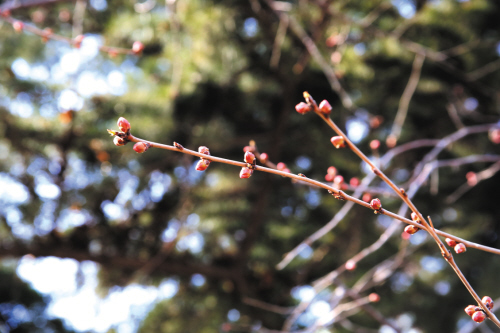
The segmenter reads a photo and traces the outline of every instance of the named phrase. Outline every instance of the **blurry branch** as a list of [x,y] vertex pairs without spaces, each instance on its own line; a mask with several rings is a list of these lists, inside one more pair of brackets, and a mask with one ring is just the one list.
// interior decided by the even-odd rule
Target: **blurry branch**
[[449,103],[446,107],[451,120],[457,128],[458,129],[460,129],[464,127],[464,125],[459,117],[457,109],[454,103]]
[[500,59],[498,59],[492,62],[491,62],[486,65],[467,74],[466,75],[468,80],[470,81],[474,81],[479,79],[491,73],[500,69]]
[[270,63],[270,67],[273,68],[277,68],[278,66],[281,54],[281,50],[286,34],[286,33],[288,26],[288,16],[281,16],[280,19],[279,25],[276,34],[276,36],[273,47],[272,52]]
[[83,22],[87,5],[87,1],[85,0],[77,0],[75,4],[73,15],[73,23],[72,32],[73,38],[83,33]]
[[271,304],[262,301],[247,297],[244,297],[242,300],[245,304],[258,308],[268,311],[284,315],[288,315],[289,314],[293,311],[293,307],[284,307]]
[[318,64],[322,70],[330,84],[331,88],[337,93],[344,107],[350,111],[354,111],[354,105],[351,99],[340,83],[340,82],[332,68],[323,57],[315,43],[308,35],[301,25],[296,21],[294,17],[288,15],[283,12],[276,11],[273,0],[265,0],[268,5],[280,19],[288,19],[289,25],[294,34],[299,38],[313,58]]
[[474,180],[470,181],[469,180],[465,183],[460,186],[457,190],[446,198],[446,203],[449,204],[453,203],[459,199],[463,195],[478,184],[478,183],[495,175],[500,169],[500,162],[497,162],[488,168],[480,172],[474,174]]
[[387,142],[389,147],[394,147],[396,144],[400,136],[402,128],[406,118],[409,106],[410,101],[416,89],[418,83],[420,79],[421,70],[425,59],[424,55],[417,53],[415,56],[410,77],[406,87],[401,97],[397,113],[392,127],[391,132],[387,138]]
[[4,3],[0,5],[0,11],[2,12],[6,11],[10,11],[23,8],[35,7],[47,5],[56,3],[61,2],[73,2],[76,0],[12,0],[14,1],[9,1]]

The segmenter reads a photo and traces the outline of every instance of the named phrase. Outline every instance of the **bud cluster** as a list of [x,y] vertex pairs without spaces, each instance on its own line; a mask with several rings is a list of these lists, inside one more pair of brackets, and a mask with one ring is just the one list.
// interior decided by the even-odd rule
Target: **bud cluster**
[[[419,227],[412,225],[407,225],[404,230],[407,234],[412,235],[419,231],[420,229]],[[411,220],[415,222],[421,224],[421,222],[419,219],[418,215],[414,212],[412,212],[411,215]]]
[[[198,171],[203,171],[207,169],[211,162],[210,160],[202,158],[201,157],[199,162],[198,160],[198,162],[195,169]],[[202,154],[209,155],[210,155],[210,153],[209,149],[205,146],[201,146],[198,148],[198,152]]]
[[248,178],[252,175],[255,168],[256,161],[256,157],[255,156],[252,152],[247,150],[244,155],[244,161],[246,162],[246,166],[241,169],[239,177],[243,179]]
[[461,243],[456,243],[458,242],[450,238],[446,238],[445,241],[447,244],[449,246],[453,248],[454,248],[455,252],[458,254],[466,252],[466,248],[465,244]]
[[[486,317],[485,311],[478,306],[470,305],[463,310],[467,313],[467,315],[471,316],[474,321],[479,323],[483,322]],[[494,306],[494,303],[491,297],[487,296],[484,296],[481,301],[484,303],[489,310],[492,310]]]
[[313,110],[315,110],[321,114],[325,116],[329,116],[333,107],[330,104],[327,100],[323,100],[318,106],[315,101],[312,97],[308,92],[304,92],[303,94],[306,101],[307,102],[302,102],[298,103],[295,107],[296,111],[301,114],[305,114]]
[[128,143],[129,141],[128,136],[130,135],[130,131],[131,127],[129,121],[122,117],[120,117],[117,122],[117,125],[120,130],[120,132],[108,129],[108,133],[110,133],[110,135],[114,136],[113,143],[117,146],[122,146]]

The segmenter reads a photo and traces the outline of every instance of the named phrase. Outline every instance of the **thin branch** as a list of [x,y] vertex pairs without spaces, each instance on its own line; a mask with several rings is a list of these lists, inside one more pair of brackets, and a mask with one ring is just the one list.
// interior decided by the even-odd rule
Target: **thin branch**
[[494,61],[489,63],[484,66],[473,71],[467,74],[466,75],[468,80],[471,81],[475,81],[491,73],[500,69],[500,59],[498,59]]
[[286,33],[288,26],[289,22],[288,21],[288,16],[284,15],[280,16],[280,20],[275,39],[273,47],[272,52],[270,63],[270,67],[273,68],[277,68],[280,60],[282,46],[285,39]]

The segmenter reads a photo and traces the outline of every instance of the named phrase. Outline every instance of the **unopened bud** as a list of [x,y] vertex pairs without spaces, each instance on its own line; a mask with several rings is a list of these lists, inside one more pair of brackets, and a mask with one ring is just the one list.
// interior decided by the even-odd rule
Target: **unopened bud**
[[371,302],[379,302],[380,300],[380,296],[376,293],[371,293],[370,295],[369,293],[368,300]]
[[411,219],[415,222],[419,222],[419,218],[417,214],[414,212],[412,212],[411,215]]
[[305,114],[311,111],[311,107],[307,104],[303,102],[301,102],[295,106],[296,111],[301,114]]
[[267,153],[264,153],[260,154],[260,159],[262,163],[267,163],[268,159],[268,155]]
[[472,316],[472,318],[475,322],[480,323],[484,321],[486,317],[485,313],[482,311],[476,311]]
[[139,41],[135,41],[133,44],[132,48],[132,52],[136,55],[141,54],[144,49],[144,45],[140,42]]
[[472,305],[467,306],[464,310],[467,314],[467,315],[472,316],[474,314],[476,306]]
[[244,156],[244,160],[246,163],[253,164],[255,160],[255,155],[251,152],[246,152]]
[[198,148],[198,152],[202,154],[209,155],[210,155],[210,153],[209,149],[205,146],[201,146]]
[[207,169],[210,164],[211,161],[206,159],[200,159],[197,164],[195,168],[198,171],[203,171]]
[[351,186],[355,188],[355,187],[359,186],[360,182],[358,178],[356,177],[352,177],[354,178],[351,178],[349,182]]
[[336,149],[345,147],[345,142],[343,137],[341,136],[335,136],[331,138],[331,142],[334,146]]
[[143,142],[139,142],[135,144],[133,148],[137,153],[143,153],[151,146],[148,144]]
[[466,252],[466,246],[462,243],[458,243],[454,248],[455,252],[458,254]]
[[491,297],[487,296],[485,296],[482,298],[482,302],[486,305],[489,310],[493,309],[494,305],[494,302]]
[[323,100],[319,105],[319,110],[322,114],[327,115],[329,115],[331,112],[332,108],[330,104],[327,100]]
[[373,150],[377,150],[380,146],[380,141],[378,140],[372,140],[370,143],[370,148]]
[[345,264],[345,269],[349,271],[351,271],[356,269],[356,262],[353,260],[352,259],[348,260]]
[[113,140],[113,143],[117,146],[122,146],[126,144],[128,142],[125,139],[117,136],[115,136]]
[[336,175],[338,176],[335,176],[333,180],[334,184],[341,185],[344,181],[344,177],[340,175]]
[[24,23],[20,21],[14,21],[12,24],[13,27],[15,31],[19,33],[22,32],[24,27]]
[[362,197],[362,200],[366,202],[370,202],[372,197],[370,193],[364,193]]
[[79,35],[74,38],[74,45],[76,48],[80,48],[82,42],[85,37],[83,36],[85,35]]
[[124,118],[125,117],[120,117],[117,122],[118,127],[122,132],[127,133],[130,131],[131,127],[129,121]]
[[412,235],[416,233],[418,230],[419,232],[419,228],[413,225],[410,225],[406,226],[404,230],[407,234]]
[[373,199],[372,199],[370,203],[370,207],[375,210],[380,210],[382,206],[381,203],[381,201],[377,198]]
[[245,167],[243,167],[240,172],[240,173],[239,177],[243,179],[248,178],[252,175],[253,171],[252,169]]
[[448,246],[453,247],[455,247],[457,244],[458,243],[454,240],[450,238],[446,238],[445,241],[448,245]]
[[285,171],[283,170],[286,169],[286,164],[282,162],[279,162],[277,165],[277,169],[281,171]]

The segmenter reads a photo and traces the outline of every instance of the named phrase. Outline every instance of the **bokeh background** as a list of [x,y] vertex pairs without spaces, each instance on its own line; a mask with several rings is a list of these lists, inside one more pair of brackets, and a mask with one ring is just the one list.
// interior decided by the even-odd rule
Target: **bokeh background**
[[[54,1],[11,10],[11,17],[67,37],[86,35],[79,49],[60,41],[43,42],[39,36],[26,32],[16,33],[9,22],[0,20],[0,332],[264,332],[281,329],[289,311],[302,301],[312,301],[292,326],[292,331],[307,329],[331,310],[338,283],[317,294],[312,283],[337,267],[377,239],[393,221],[362,207],[354,207],[336,228],[310,246],[304,246],[298,256],[280,271],[276,267],[285,254],[331,220],[343,204],[324,191],[292,182],[288,179],[257,172],[248,180],[238,179],[239,168],[213,163],[206,172],[195,171],[196,158],[154,148],[139,156],[130,146],[116,147],[105,129],[116,129],[116,121],[121,115],[130,121],[134,136],[170,145],[174,140],[195,151],[199,145],[209,146],[212,155],[240,161],[250,140],[275,163],[282,161],[293,171],[323,181],[328,166],[335,166],[345,179],[365,176],[368,171],[350,150],[335,150],[329,141],[333,133],[316,115],[301,116],[293,109],[307,89],[317,100],[328,99],[333,107],[332,118],[369,157],[378,158],[368,145],[374,138],[383,142],[378,153],[382,155],[417,54],[424,58],[397,144],[423,139],[440,139],[464,127],[498,122],[500,114],[500,4],[493,0],[361,0],[347,1],[174,0],[156,1],[79,0],[75,2]],[[410,238],[409,243],[401,238],[402,225],[382,247],[358,263],[356,270],[341,274],[338,282],[351,287],[371,268],[405,250],[404,261],[360,296],[376,291],[382,299],[372,306],[401,332],[472,332],[474,328],[462,309],[474,301],[441,256],[435,243],[421,231]],[[494,174],[451,201],[450,196],[467,183],[466,173],[481,171],[492,164],[482,162],[437,170],[415,197],[416,205],[425,216],[430,215],[437,228],[482,244],[499,248],[499,175]],[[499,258],[493,254],[471,249],[455,258],[478,294],[498,297]],[[500,153],[487,131],[465,137],[449,146],[437,159]],[[309,330],[315,332],[395,332],[360,310],[342,321]],[[399,186],[406,187],[416,165],[432,147],[423,147],[394,158],[385,170]],[[143,55],[110,55],[97,49],[101,45],[130,48],[135,40],[145,44]],[[396,212],[401,203],[380,183],[374,182],[385,208]],[[344,101],[331,85],[332,72],[345,92]],[[300,36],[300,30],[312,37],[309,52]],[[482,325],[482,332],[496,331]],[[311,58],[310,48],[319,52]]]

